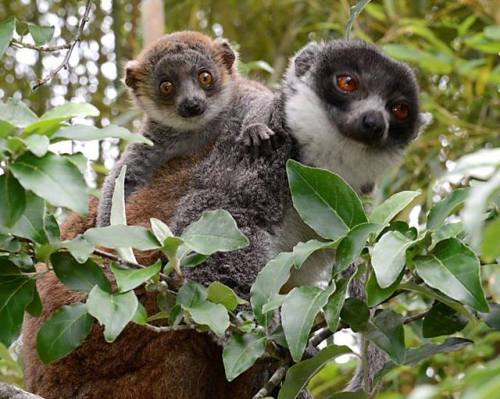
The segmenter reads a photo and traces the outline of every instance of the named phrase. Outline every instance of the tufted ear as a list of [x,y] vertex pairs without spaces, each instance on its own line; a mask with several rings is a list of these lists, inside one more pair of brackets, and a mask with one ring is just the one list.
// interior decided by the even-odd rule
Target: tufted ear
[[315,42],[311,42],[308,44],[297,53],[293,59],[293,64],[295,75],[299,77],[303,76],[311,67],[319,51],[320,47],[318,43]]
[[127,86],[133,90],[137,88],[138,79],[137,74],[139,67],[139,62],[135,60],[131,60],[126,63],[125,68],[125,72],[124,81]]
[[227,40],[222,38],[215,39],[216,46],[220,49],[222,62],[225,65],[229,72],[233,72],[233,66],[236,60],[236,54],[235,52]]
[[421,135],[426,129],[433,121],[433,117],[431,113],[429,112],[420,112],[417,119],[417,135]]

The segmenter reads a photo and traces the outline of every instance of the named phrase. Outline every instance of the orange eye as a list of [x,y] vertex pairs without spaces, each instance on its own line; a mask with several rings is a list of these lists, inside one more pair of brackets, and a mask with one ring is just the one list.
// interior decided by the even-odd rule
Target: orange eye
[[174,91],[175,87],[173,83],[169,81],[163,81],[160,85],[160,91],[165,95],[171,95]]
[[204,87],[209,87],[213,82],[213,76],[207,71],[203,71],[198,74],[198,80],[201,86]]
[[340,90],[344,92],[349,93],[356,91],[358,88],[358,83],[356,79],[349,75],[346,74],[342,75],[338,75],[336,78],[337,85]]
[[393,115],[396,119],[401,121],[406,119],[409,115],[409,106],[405,103],[397,103],[392,105],[391,110],[391,111]]

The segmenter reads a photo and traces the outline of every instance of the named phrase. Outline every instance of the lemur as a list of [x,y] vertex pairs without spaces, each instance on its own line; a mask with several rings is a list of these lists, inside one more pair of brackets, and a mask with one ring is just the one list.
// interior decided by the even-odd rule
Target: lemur
[[[262,253],[269,258],[280,252],[291,251],[297,243],[320,237],[300,219],[291,202],[285,172],[285,160],[290,156],[308,165],[327,169],[341,175],[358,193],[369,194],[385,172],[399,161],[406,148],[429,121],[429,115],[419,112],[418,88],[414,73],[407,65],[385,56],[374,46],[358,41],[333,41],[324,43],[310,43],[292,59],[281,88],[269,105],[269,128],[277,134],[283,133],[290,139],[269,158],[262,158],[249,168],[242,167],[230,159],[233,155],[223,152],[224,145],[219,146],[199,167],[192,189],[180,202],[180,206],[170,224],[178,232],[207,209],[225,208],[235,216],[238,225],[252,241],[252,251],[218,254],[208,260],[204,266],[188,270],[188,278],[207,283],[217,280],[228,283],[242,295],[248,295],[251,283],[262,266]],[[299,271],[294,268],[287,286],[312,285],[323,287],[328,283],[334,262],[334,251],[324,251],[311,256]],[[369,355],[369,378],[371,383],[376,372],[383,364],[385,355],[370,345]],[[349,388],[356,389],[361,386],[362,371],[359,370]],[[351,295],[360,295],[362,282],[355,282],[351,287]],[[233,162],[235,168],[227,168]]]
[[124,81],[137,105],[145,114],[141,129],[142,134],[154,143],[152,147],[142,143],[136,143],[129,146],[106,179],[103,188],[97,216],[97,226],[109,225],[112,199],[116,179],[122,167],[127,166],[125,190],[125,200],[132,193],[147,184],[159,167],[174,158],[189,156],[212,144],[230,118],[243,118],[242,131],[248,130],[248,136],[255,135],[266,138],[273,134],[265,125],[258,123],[261,115],[257,106],[253,112],[248,112],[252,103],[260,104],[263,98],[271,95],[270,91],[256,82],[244,79],[238,73],[235,53],[226,40],[220,39],[214,40],[207,36],[197,32],[183,31],[164,36],[143,50],[136,59],[126,64]]

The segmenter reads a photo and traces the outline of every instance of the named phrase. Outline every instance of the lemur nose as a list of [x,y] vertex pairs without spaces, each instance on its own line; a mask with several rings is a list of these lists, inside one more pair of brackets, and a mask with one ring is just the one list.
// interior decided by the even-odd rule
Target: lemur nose
[[179,105],[178,110],[179,114],[183,117],[192,117],[200,115],[204,112],[206,108],[206,104],[202,100],[196,99],[186,99]]
[[362,118],[362,129],[365,134],[370,135],[372,139],[376,139],[382,137],[385,130],[385,121],[383,116],[381,112],[372,111],[364,114]]

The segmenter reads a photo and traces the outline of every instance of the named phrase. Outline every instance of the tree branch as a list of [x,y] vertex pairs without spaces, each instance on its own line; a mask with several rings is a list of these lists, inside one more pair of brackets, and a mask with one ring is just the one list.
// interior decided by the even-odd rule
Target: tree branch
[[252,399],[262,399],[270,395],[274,389],[278,386],[285,376],[288,368],[287,366],[280,366],[274,373],[265,385],[254,395]]
[[0,398],[3,399],[44,399],[39,396],[25,391],[12,385],[0,382]]
[[45,84],[51,80],[63,69],[69,69],[69,60],[74,50],[79,44],[81,40],[81,36],[83,32],[85,26],[89,20],[90,11],[92,2],[92,0],[87,0],[86,3],[84,14],[81,20],[76,34],[74,38],[72,43],[65,45],[68,46],[68,50],[63,60],[58,67],[55,68],[50,74],[43,78],[38,80],[33,86],[31,90],[35,90],[41,86]]

